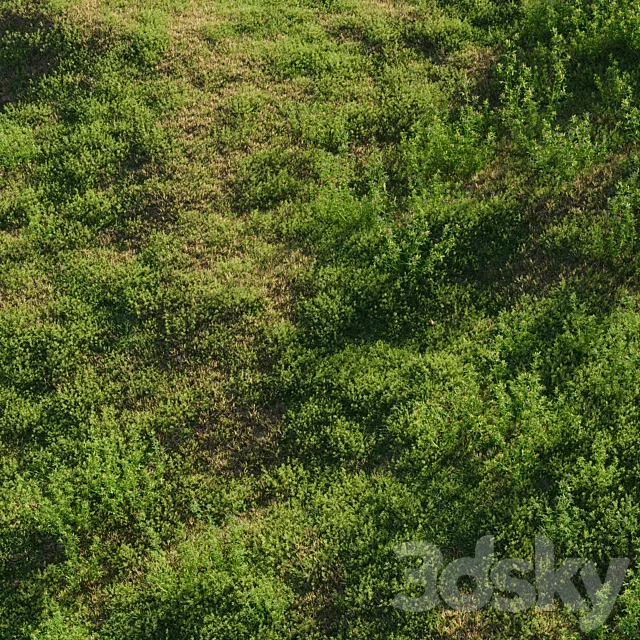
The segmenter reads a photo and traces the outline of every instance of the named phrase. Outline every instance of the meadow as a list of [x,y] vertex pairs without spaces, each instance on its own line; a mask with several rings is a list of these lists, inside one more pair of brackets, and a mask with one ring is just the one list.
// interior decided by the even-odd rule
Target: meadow
[[[0,0],[0,638],[11,640],[469,639],[522,640],[619,640],[640,638],[640,103],[640,1],[630,0]],[[404,541],[427,540],[450,559],[471,555],[480,536],[494,534],[499,555],[531,558],[536,534],[553,540],[558,558],[589,557],[603,573],[613,556],[631,559],[621,595],[605,625],[584,634],[576,614],[559,605],[548,611],[406,612],[390,604],[397,593],[418,594],[404,579],[413,562],[393,552]]]

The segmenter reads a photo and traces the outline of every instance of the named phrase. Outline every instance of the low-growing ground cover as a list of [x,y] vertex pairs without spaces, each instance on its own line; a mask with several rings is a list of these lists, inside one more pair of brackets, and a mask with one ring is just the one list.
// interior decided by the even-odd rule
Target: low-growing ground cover
[[0,16],[0,637],[17,639],[228,638],[582,638],[577,615],[563,608],[517,613],[402,612],[390,604],[396,593],[412,593],[394,547],[408,540],[428,540],[450,558],[470,555],[481,535],[494,534],[500,555],[531,558],[535,534],[553,540],[558,557],[590,557],[603,572],[612,556],[633,561],[611,618],[589,638],[637,638],[640,631],[640,576],[635,563],[640,541],[640,293],[638,286],[640,7],[635,0],[504,1],[494,0],[164,0],[1,0]]

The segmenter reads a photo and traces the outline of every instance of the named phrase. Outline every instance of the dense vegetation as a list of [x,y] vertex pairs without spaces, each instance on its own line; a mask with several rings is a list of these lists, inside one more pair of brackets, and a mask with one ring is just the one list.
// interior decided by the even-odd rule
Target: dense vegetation
[[536,533],[553,539],[559,557],[585,556],[605,567],[614,555],[633,559],[612,618],[589,637],[619,639],[640,635],[640,575],[635,564],[640,542],[640,16],[639,0],[69,0],[0,0],[0,637],[44,639],[437,638],[580,639],[576,615],[564,609],[519,614],[398,611],[389,602],[407,587],[395,546],[408,540],[429,540],[449,558],[470,554],[479,536],[494,533],[500,556],[531,557]]

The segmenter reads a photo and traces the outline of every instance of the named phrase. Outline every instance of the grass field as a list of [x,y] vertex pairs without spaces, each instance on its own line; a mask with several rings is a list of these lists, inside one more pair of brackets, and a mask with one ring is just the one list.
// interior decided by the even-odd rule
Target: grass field
[[[640,1],[619,0],[0,0],[0,638],[14,640],[450,639],[630,639],[640,637],[640,270]],[[395,556],[394,548],[409,540],[429,540],[449,559],[471,555],[479,537],[494,534],[498,555],[531,558],[536,534],[552,539],[558,558],[589,557],[603,573],[613,556],[631,559],[621,594],[607,623],[585,635],[576,614],[559,605],[548,611],[404,612],[390,604],[397,593],[420,594],[403,577],[413,561]]]

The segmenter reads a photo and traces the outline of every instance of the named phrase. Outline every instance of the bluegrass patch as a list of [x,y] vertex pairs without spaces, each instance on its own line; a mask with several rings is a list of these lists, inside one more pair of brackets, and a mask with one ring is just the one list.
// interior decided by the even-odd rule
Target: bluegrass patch
[[640,336],[638,274],[638,32],[635,2],[416,2],[167,0],[160,3],[10,0],[0,8],[0,574],[0,635],[17,639],[162,638],[580,638],[578,616],[563,609],[516,614],[398,611],[390,601],[407,587],[394,547],[409,540],[426,539],[452,558],[469,555],[481,534],[493,533],[503,554],[530,558],[535,534],[553,539],[558,557],[587,557],[603,568],[612,556],[632,559],[621,597],[595,639],[638,636],[638,429]]

